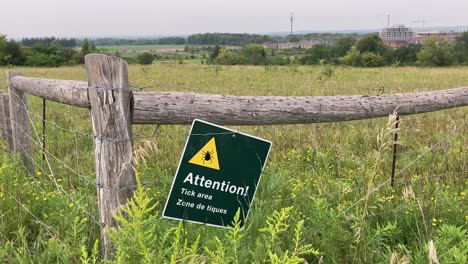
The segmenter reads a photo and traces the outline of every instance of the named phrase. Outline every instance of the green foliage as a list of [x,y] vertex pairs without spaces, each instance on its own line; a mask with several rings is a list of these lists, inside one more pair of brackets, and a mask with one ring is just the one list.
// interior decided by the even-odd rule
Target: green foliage
[[422,48],[417,55],[418,61],[421,65],[426,66],[447,66],[452,64],[454,60],[451,50],[446,38],[439,37],[433,36],[427,39],[424,43]]
[[439,228],[436,232],[436,237],[434,238],[434,242],[437,249],[438,249],[439,255],[438,255],[440,263],[468,263],[468,243],[467,239],[468,232],[465,228],[458,226],[443,224]]
[[90,255],[87,249],[83,244],[81,247],[81,255],[80,260],[82,264],[97,264],[99,261],[99,241],[100,240],[96,239]]
[[356,45],[356,49],[360,52],[362,53],[367,52],[374,53],[378,55],[382,55],[385,51],[387,48],[380,37],[379,36],[375,34],[370,34],[372,35],[367,35],[360,39]]
[[341,57],[346,55],[356,43],[357,42],[356,37],[352,36],[346,36],[338,38],[336,44],[333,49],[333,52],[336,57]]
[[[157,147],[149,149],[146,163],[138,166],[139,177],[148,184],[141,188],[149,201],[145,208],[157,207],[147,213],[143,207],[133,211],[137,222],[146,224],[139,228],[122,210],[128,225],[139,234],[153,230],[148,238],[153,244],[141,246],[145,239],[141,235],[123,236],[121,248],[137,256],[149,253],[153,263],[248,263],[297,262],[300,257],[309,263],[389,263],[393,255],[401,261],[409,260],[413,263],[428,263],[429,241],[433,240],[440,263],[466,263],[467,206],[466,162],[468,158],[466,148],[466,134],[463,127],[452,134],[448,134],[465,123],[466,109],[462,107],[431,113],[401,117],[397,165],[396,188],[381,184],[388,182],[392,156],[389,146],[394,134],[379,133],[386,123],[386,118],[315,125],[255,126],[241,128],[246,132],[272,140],[275,145],[263,174],[249,217],[243,228],[236,227],[236,220],[230,229],[220,229],[159,218],[169,190],[188,127],[167,125],[158,128],[158,136],[149,140]],[[23,172],[18,157],[8,153],[0,142],[0,260],[5,263],[95,263],[98,255],[99,226],[91,216],[98,216],[95,184],[92,137],[77,135],[68,131],[91,131],[88,110],[68,107],[48,101],[48,120],[58,125],[47,125],[47,150],[60,160],[49,159],[53,173],[45,172],[29,177]],[[151,85],[154,73],[158,73],[158,83],[177,85],[177,90],[184,91],[181,87],[199,87],[210,93],[228,92],[238,95],[277,95],[322,96],[342,94],[381,94],[373,88],[379,85],[386,87],[384,93],[401,93],[462,86],[468,82],[467,67],[433,68],[348,68],[326,64],[318,66],[261,66],[178,65],[158,63],[146,66],[130,65],[129,70],[132,83],[137,87]],[[84,67],[72,67],[43,69],[24,67],[18,70],[29,76],[63,79],[84,79]],[[31,112],[31,128],[41,128],[42,99],[27,97]],[[150,135],[155,131],[153,126],[133,125],[135,134]],[[333,76],[325,81],[317,81],[317,76],[324,76],[328,65],[333,69]],[[319,252],[296,254],[307,244]],[[39,151],[34,151],[38,168],[44,163]],[[142,146],[143,138],[134,138],[135,150]],[[279,56],[292,58],[298,54],[278,52]],[[280,216],[293,204],[295,209],[287,211],[287,217]],[[137,199],[143,205],[142,193],[136,193]],[[34,144],[40,147],[40,141],[33,135]],[[361,225],[360,242],[355,235]],[[65,168],[63,162],[74,169]],[[80,177],[73,171],[80,171]]]
[[376,67],[383,66],[384,62],[384,61],[383,57],[374,53],[370,52],[364,52],[361,54],[360,63],[361,61],[361,66],[366,67]]
[[454,46],[454,52],[456,59],[458,63],[468,65],[468,32],[464,32],[459,36],[456,39]]
[[6,43],[7,43],[6,39],[6,35],[0,35],[0,65],[5,65],[7,60],[6,55],[7,57],[6,48]]
[[361,66],[362,64],[361,60],[362,58],[360,51],[355,47],[353,47],[346,55],[346,56],[340,58],[341,63],[342,63],[349,66],[353,66],[358,67],[356,66]]
[[218,45],[216,45],[213,50],[210,54],[210,58],[209,56],[210,61],[212,61],[216,59],[219,55],[221,50],[221,47]]
[[398,48],[395,50],[393,58],[395,62],[399,62],[404,64],[405,65],[410,65],[414,64],[417,60],[417,55],[420,51],[423,45],[419,44],[410,44],[407,46]]
[[153,61],[155,58],[152,54],[148,52],[144,52],[144,53],[138,55],[137,58],[137,62],[142,65],[148,65],[153,63]]
[[327,63],[323,60],[321,60],[320,63],[321,64],[323,68],[320,74],[320,79],[328,79],[332,77],[335,73],[335,70],[332,65],[331,65]]
[[38,67],[58,67],[58,66],[75,64],[75,59],[78,53],[74,50],[69,48],[62,48],[58,42],[53,42],[48,45],[42,44],[36,44],[26,50],[26,59],[25,64],[29,66]]
[[366,51],[361,53],[356,47],[353,47],[349,53],[345,56],[339,59],[344,64],[349,66],[360,67],[376,67],[383,66],[384,64],[384,59],[383,57],[372,52],[370,52]]
[[154,256],[154,252],[150,249],[153,244],[156,244],[157,240],[156,233],[156,226],[154,225],[153,214],[157,203],[152,204],[152,199],[147,196],[143,187],[139,186],[135,192],[133,199],[129,200],[125,207],[121,207],[114,219],[121,225],[117,228],[109,231],[109,236],[116,244],[116,248],[115,259],[117,263],[131,263],[136,262],[151,263],[151,261]]
[[12,40],[8,41],[6,39],[6,35],[0,35],[0,66],[3,65],[23,65],[25,61],[25,55],[23,50],[20,44]]
[[266,55],[265,49],[261,45],[253,44],[249,44],[242,48],[242,55],[245,59],[246,63],[250,65],[261,65],[265,63]]
[[87,38],[85,38],[81,46],[81,54],[83,57],[92,52],[92,48]]
[[25,46],[32,46],[36,44],[40,44],[49,45],[53,42],[57,42],[63,47],[71,48],[78,47],[78,40],[74,38],[66,38],[46,37],[42,37],[36,38],[38,37],[33,37],[31,38],[24,38],[21,40],[21,44]]
[[241,228],[240,209],[236,214],[231,227],[221,238],[214,236],[214,244],[205,246],[203,252],[200,249],[201,235],[197,235],[195,240],[189,241],[188,236],[182,222],[178,226],[164,229],[155,220],[159,215],[153,215],[157,203],[153,203],[140,185],[132,199],[127,204],[126,208],[121,208],[115,218],[121,225],[108,234],[116,246],[115,263],[176,263],[180,262],[189,263],[196,263],[201,260],[209,260],[213,263],[246,263],[258,260],[273,262],[284,261],[283,263],[300,263],[304,261],[303,255],[318,254],[310,245],[302,243],[302,232],[304,221],[299,221],[294,228],[294,237],[291,245],[281,243],[280,236],[288,233],[290,224],[286,221],[290,218],[292,207],[286,208],[273,212],[272,216],[267,218],[266,227],[259,230],[263,235],[257,238],[254,247],[262,246],[260,250],[252,248],[244,241],[245,230]]
[[216,64],[227,65],[240,65],[245,64],[247,63],[247,59],[238,52],[230,49],[222,48],[217,56],[214,61]]
[[241,65],[245,64],[256,65],[261,65],[266,63],[266,54],[265,50],[262,45],[251,44],[242,48],[240,51],[238,50],[223,48],[216,46],[210,56],[210,61],[217,64],[226,65]]
[[187,39],[187,44],[194,45],[221,45],[242,46],[250,44],[260,44],[271,41],[272,37],[266,35],[244,34],[217,33],[203,33],[201,34],[196,34],[190,35]]
[[306,55],[300,59],[301,64],[305,64],[309,65],[316,64],[320,64],[321,61],[328,62],[330,62],[332,58],[332,47],[325,45],[315,45],[310,49],[306,51]]
[[[274,211],[272,216],[267,217],[266,227],[259,230],[261,232],[266,234],[262,247],[266,247],[266,251],[268,252],[268,259],[263,259],[262,263],[268,262],[275,263],[303,263],[305,259],[302,256],[309,254],[319,255],[318,250],[314,250],[310,244],[302,245],[301,241],[302,239],[302,229],[304,224],[303,220],[299,221],[294,228],[293,248],[284,250],[287,245],[282,245],[279,240],[279,236],[287,232],[290,226],[287,222],[293,207],[286,207],[288,208],[283,208],[279,211]],[[257,255],[257,262],[259,259]]]

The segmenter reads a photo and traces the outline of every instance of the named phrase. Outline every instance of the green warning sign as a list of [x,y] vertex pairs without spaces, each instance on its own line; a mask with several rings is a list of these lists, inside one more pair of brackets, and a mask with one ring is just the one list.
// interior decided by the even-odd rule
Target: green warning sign
[[265,165],[271,146],[271,142],[200,120],[194,120],[164,209],[162,217],[215,226],[224,227],[231,224],[236,213],[240,208],[242,226],[249,215],[249,210],[261,177],[261,173]]

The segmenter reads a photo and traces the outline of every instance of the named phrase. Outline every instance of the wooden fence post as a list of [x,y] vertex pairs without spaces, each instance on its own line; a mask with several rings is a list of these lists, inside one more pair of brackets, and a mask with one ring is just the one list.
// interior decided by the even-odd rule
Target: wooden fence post
[[91,115],[94,138],[94,152],[96,164],[96,178],[98,198],[99,216],[101,227],[101,258],[106,259],[111,259],[113,255],[113,247],[109,240],[106,230],[117,226],[114,216],[117,212],[119,206],[125,206],[127,199],[131,198],[136,187],[135,173],[133,168],[132,145],[132,93],[128,88],[128,76],[127,63],[120,58],[103,55],[92,54],[85,56],[88,82],[88,92],[91,109]]
[[29,126],[30,122],[28,112],[26,96],[24,92],[14,87],[11,83],[11,78],[18,76],[23,76],[19,73],[10,71],[6,71],[9,96],[9,114],[10,114],[13,148],[14,152],[20,153],[23,164],[29,175],[34,175],[34,158],[32,141]]
[[0,92],[0,116],[1,120],[0,123],[2,136],[5,142],[6,147],[9,152],[13,152],[13,143],[11,126],[9,110],[9,98],[8,94],[4,94],[3,92]]

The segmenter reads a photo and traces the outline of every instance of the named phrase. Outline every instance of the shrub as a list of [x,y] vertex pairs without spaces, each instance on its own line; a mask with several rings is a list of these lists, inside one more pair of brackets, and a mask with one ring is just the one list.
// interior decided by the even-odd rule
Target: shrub
[[148,65],[153,63],[154,57],[151,53],[147,52],[145,52],[137,56],[137,62],[140,64],[144,65]]

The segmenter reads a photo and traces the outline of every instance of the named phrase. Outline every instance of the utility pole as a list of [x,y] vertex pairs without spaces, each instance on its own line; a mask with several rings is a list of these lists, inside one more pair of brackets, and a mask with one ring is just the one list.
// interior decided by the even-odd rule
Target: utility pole
[[293,33],[293,23],[295,19],[294,14],[295,13],[291,12],[290,16],[289,20],[290,18],[290,36],[292,39]]

